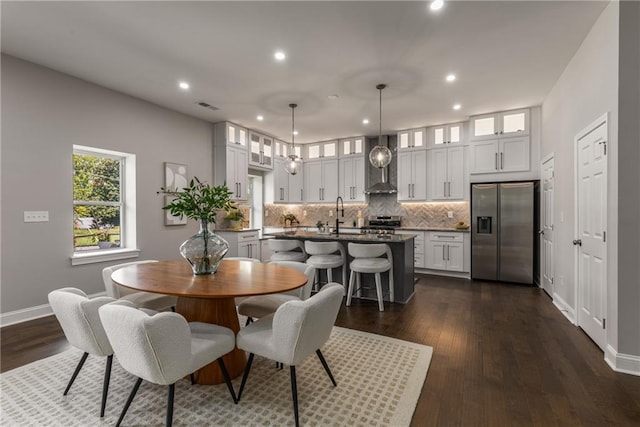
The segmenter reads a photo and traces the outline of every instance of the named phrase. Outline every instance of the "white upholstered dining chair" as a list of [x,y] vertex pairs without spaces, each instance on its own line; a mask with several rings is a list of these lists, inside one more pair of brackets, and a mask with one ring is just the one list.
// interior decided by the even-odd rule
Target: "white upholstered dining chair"
[[221,357],[235,348],[235,337],[233,331],[221,326],[198,322],[188,322],[180,314],[169,312],[158,313],[152,316],[142,310],[135,308],[129,301],[117,301],[101,307],[99,311],[100,318],[118,361],[125,370],[138,377],[115,426],[120,425],[143,379],[154,384],[169,386],[166,420],[166,425],[171,427],[173,416],[173,404],[176,381],[217,360],[234,403],[238,403],[227,370]]
[[119,264],[107,267],[102,270],[102,276],[106,291],[109,297],[117,299],[123,299],[132,302],[136,307],[149,309],[159,311],[170,309],[174,312],[177,302],[177,298],[172,296],[133,290],[119,285],[113,282],[111,278],[112,273],[117,270],[124,267],[135,265],[159,262],[156,260],[144,260]]
[[275,312],[279,306],[288,301],[295,300],[307,300],[310,296],[316,271],[315,267],[302,262],[288,261],[282,261],[270,263],[295,269],[303,273],[307,276],[307,283],[303,286],[287,292],[264,295],[251,296],[243,299],[237,306],[238,313],[247,317],[247,325],[255,318],[260,318]]
[[295,425],[299,426],[296,370],[296,366],[315,351],[333,385],[337,385],[320,349],[329,338],[339,310],[344,292],[344,286],[338,283],[330,283],[323,287],[317,294],[304,301],[289,301],[280,306],[274,314],[263,317],[239,331],[236,338],[237,347],[250,353],[245,369],[238,394],[239,401],[247,380],[255,354],[290,366],[290,371]]
[[71,287],[54,290],[48,294],[48,300],[51,307],[62,328],[65,335],[70,344],[84,352],[63,394],[66,396],[89,355],[93,355],[106,358],[101,405],[100,417],[104,416],[108,392],[113,356],[113,350],[101,323],[98,312],[100,307],[116,300],[109,297],[101,297],[90,299],[82,290]]

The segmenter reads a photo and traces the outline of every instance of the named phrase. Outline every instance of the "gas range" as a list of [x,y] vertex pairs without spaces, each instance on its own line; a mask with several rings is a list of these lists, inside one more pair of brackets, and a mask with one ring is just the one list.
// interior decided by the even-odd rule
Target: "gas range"
[[374,216],[376,215],[366,217],[365,225],[361,229],[361,233],[366,234],[374,234],[380,238],[389,238],[395,233],[395,229],[401,226],[401,216]]

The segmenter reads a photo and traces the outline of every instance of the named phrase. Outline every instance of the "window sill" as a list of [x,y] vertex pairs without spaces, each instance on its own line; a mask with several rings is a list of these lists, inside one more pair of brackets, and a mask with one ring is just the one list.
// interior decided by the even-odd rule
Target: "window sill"
[[140,249],[114,249],[112,250],[107,250],[98,252],[82,253],[76,253],[71,256],[71,266],[88,264],[109,261],[125,259],[130,258],[134,258],[139,256]]

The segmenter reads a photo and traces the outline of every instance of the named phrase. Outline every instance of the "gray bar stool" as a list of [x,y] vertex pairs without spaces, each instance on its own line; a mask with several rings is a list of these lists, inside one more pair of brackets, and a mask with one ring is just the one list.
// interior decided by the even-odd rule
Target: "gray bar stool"
[[[346,306],[350,306],[353,292],[354,281],[357,281],[357,291],[361,290],[360,277],[360,273],[371,273],[375,274],[375,280],[379,311],[384,311],[384,307],[381,277],[382,272],[389,271],[389,296],[390,302],[394,302],[393,262],[393,259],[390,247],[386,244],[364,244],[348,243],[348,252],[354,259],[350,264],[351,274],[350,272],[349,284],[346,302]],[[386,259],[380,257],[386,254]]]
[[304,241],[305,251],[310,255],[306,263],[316,268],[316,277],[314,285],[315,290],[318,290],[316,286],[319,282],[318,278],[320,269],[327,269],[327,283],[333,282],[332,271],[333,268],[342,267],[342,285],[346,286],[346,265],[347,259],[343,246],[337,242],[324,242]]
[[280,239],[269,239],[268,242],[269,249],[273,252],[270,258],[270,262],[290,261],[305,262],[307,256],[302,242],[298,240]]

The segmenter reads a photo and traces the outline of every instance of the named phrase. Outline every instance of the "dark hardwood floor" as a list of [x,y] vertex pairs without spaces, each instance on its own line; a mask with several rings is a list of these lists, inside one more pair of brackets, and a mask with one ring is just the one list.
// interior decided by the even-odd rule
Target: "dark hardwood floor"
[[[351,308],[342,307],[337,321],[338,325],[429,345],[435,349],[426,380],[414,414],[412,426],[640,426],[640,377],[616,373],[605,363],[602,351],[578,328],[573,325],[553,306],[549,297],[541,290],[533,287],[419,275],[415,296],[407,305],[386,305],[386,312],[378,312],[376,302],[355,300]],[[68,345],[55,319],[50,317],[3,328],[1,339],[1,368],[3,372],[67,349]]]

